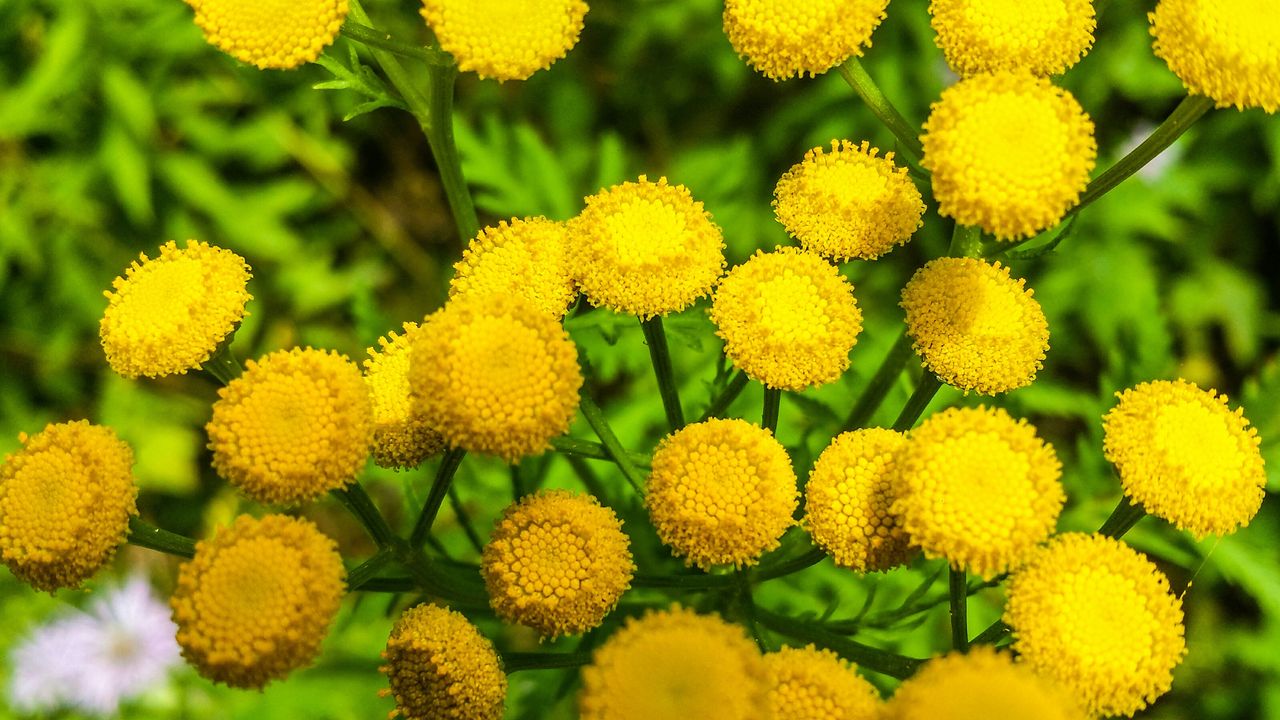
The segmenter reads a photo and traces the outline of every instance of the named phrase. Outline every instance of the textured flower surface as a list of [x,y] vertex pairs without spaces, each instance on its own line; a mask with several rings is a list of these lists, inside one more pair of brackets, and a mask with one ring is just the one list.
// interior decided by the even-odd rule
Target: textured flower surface
[[500,81],[529,78],[537,70],[548,68],[576,45],[588,10],[587,4],[581,0],[423,0],[422,15],[436,36],[442,48],[454,56],[460,70],[477,73],[481,78],[494,78]]
[[195,22],[203,31],[207,41],[229,55],[260,68],[290,69],[314,60],[333,42],[340,30],[348,12],[348,0],[185,0],[195,10]]
[[816,76],[854,56],[860,56],[884,16],[888,0],[726,0],[723,21],[725,31],[736,52],[758,71],[774,80],[807,75]]
[[1025,664],[1015,662],[1010,654],[998,652],[988,646],[976,646],[966,654],[954,653],[933,659],[900,686],[886,707],[882,720],[1085,720],[1089,717],[1067,690],[1053,680],[1039,676]]
[[385,468],[407,469],[417,467],[424,460],[444,450],[444,439],[435,429],[418,404],[413,402],[409,381],[410,351],[413,340],[419,333],[419,325],[405,322],[403,335],[392,332],[378,339],[378,348],[368,348],[369,358],[364,361],[364,377],[371,397],[373,429],[372,454],[376,464]]
[[1218,107],[1261,108],[1269,114],[1280,109],[1280,26],[1280,15],[1273,3],[1262,0],[1160,0],[1150,18],[1155,54],[1164,60],[1190,93],[1206,96],[1214,100]]
[[780,720],[787,718],[810,718],[828,720],[879,720],[883,705],[878,692],[869,682],[858,675],[850,664],[831,651],[810,646],[802,648],[787,647],[764,656],[770,679],[770,703],[774,718]]
[[931,0],[929,8],[938,47],[942,49],[948,65],[958,74],[964,75],[1005,70],[1025,70],[1038,75],[1058,75],[1079,61],[1092,45],[1096,20],[1092,0]]
[[569,305],[577,297],[577,288],[570,272],[566,224],[540,217],[502,221],[497,227],[486,227],[472,240],[455,266],[455,274],[449,286],[450,298],[462,294],[522,294],[541,310],[558,318],[563,317]]
[[391,690],[383,692],[394,697],[398,716],[408,720],[500,720],[503,715],[508,682],[492,644],[461,613],[424,603],[406,610],[396,622],[383,653],[385,664],[381,669],[388,677]]

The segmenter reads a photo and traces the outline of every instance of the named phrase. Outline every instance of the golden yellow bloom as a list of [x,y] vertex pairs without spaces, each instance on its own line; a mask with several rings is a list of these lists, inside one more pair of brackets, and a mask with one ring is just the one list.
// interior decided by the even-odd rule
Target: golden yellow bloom
[[931,0],[929,9],[936,34],[935,41],[952,69],[961,76],[1004,70],[1025,70],[1037,75],[1057,75],[1077,63],[1092,45],[1096,21],[1092,0]]
[[803,648],[786,647],[764,656],[771,680],[770,705],[775,719],[796,718],[834,720],[879,720],[883,705],[877,690],[866,680],[859,676],[849,664],[830,650],[820,650],[811,645]]
[[636,181],[613,186],[585,199],[585,209],[569,223],[571,265],[580,288],[592,304],[645,318],[682,310],[709,293],[722,274],[724,265],[722,234],[700,202],[694,201],[685,185],[669,185],[664,177],[653,183],[643,175]]
[[180,567],[177,585],[170,601],[183,655],[203,677],[235,687],[258,688],[314,661],[344,596],[345,571],[336,544],[305,519],[271,514],[259,520],[243,514],[230,527],[219,530],[212,539],[197,543],[195,556]]
[[862,316],[853,294],[853,287],[835,266],[817,255],[792,247],[780,247],[770,254],[759,251],[744,263],[731,270],[714,293],[710,316],[725,343],[724,354],[749,376],[772,388],[799,390],[836,381],[849,366],[849,354],[861,330]]
[[952,408],[931,416],[909,435],[908,443],[898,455],[895,489],[899,496],[892,509],[901,518],[903,528],[928,558],[945,557],[954,568],[968,570],[987,578],[1016,567],[1053,532],[1065,497],[1060,481],[1061,466],[1052,447],[1038,437],[1034,428],[1023,420],[1015,420],[1002,409]]
[[1147,382],[1117,394],[1120,402],[1104,416],[1104,456],[1115,465],[1126,495],[1149,512],[1201,537],[1210,534],[1228,534],[1249,523],[1258,510],[1265,494],[1266,476],[1257,433],[1240,409],[1230,410],[1225,396],[1181,380]]
[[576,45],[589,6],[581,0],[423,0],[421,14],[435,34],[442,48],[454,56],[460,70],[476,72],[481,78],[494,78],[500,81],[529,78],[537,70],[548,68]]
[[871,35],[884,17],[888,0],[726,0],[723,18],[724,29],[735,51],[755,69],[771,79],[780,80],[799,75],[816,76],[854,56],[862,56],[864,46],[870,46]]
[[908,175],[906,168],[895,165],[893,151],[878,158],[878,150],[864,142],[857,146],[847,140],[832,140],[830,153],[824,153],[822,146],[813,148],[779,180],[775,189],[773,206],[776,218],[804,248],[839,261],[855,258],[874,259],[907,242],[915,231],[923,225],[921,218],[925,210],[920,193]]
[[137,490],[132,473],[133,453],[110,429],[83,420],[49,425],[35,435],[19,434],[22,449],[7,456],[0,468],[0,558],[14,575],[40,590],[51,592],[62,587],[77,587],[109,561],[118,546],[126,540],[130,516],[137,516],[136,502]]
[[967,654],[953,653],[931,660],[918,672],[902,684],[888,703],[882,720],[992,720],[996,719],[1087,720],[1088,716],[1073,697],[1058,683],[1038,675],[1024,664],[1015,662],[1010,654],[997,652],[989,646],[975,646]]
[[569,305],[577,297],[577,289],[570,272],[566,224],[539,217],[500,222],[497,227],[486,227],[471,241],[459,262],[455,263],[455,275],[450,284],[449,292],[451,298],[461,294],[522,294],[541,310],[558,318],[563,317]]
[[1280,45],[1275,40],[1280,34],[1280,17],[1271,3],[1255,0],[1161,0],[1149,15],[1155,54],[1164,60],[1190,93],[1207,96],[1215,101],[1218,107],[1261,108],[1269,114],[1280,108]]
[[411,349],[409,376],[415,400],[451,446],[499,456],[509,462],[545,451],[550,439],[565,433],[578,408],[582,377],[577,360],[577,350],[557,319],[539,310],[519,295],[478,296],[459,296],[427,318]]
[[909,539],[891,510],[895,495],[893,480],[896,469],[896,455],[907,442],[903,433],[879,428],[849,431],[835,438],[817,459],[805,489],[805,521],[815,543],[833,557],[836,565],[863,572],[886,570],[907,562],[914,550]]
[[1030,668],[1067,686],[1094,716],[1132,716],[1171,688],[1172,672],[1185,654],[1182,602],[1170,592],[1167,579],[1148,559],[1119,541],[1105,536],[1073,533],[1055,537],[1047,547],[1040,549],[1010,583],[1004,620],[1014,631],[1014,649]]
[[406,720],[499,720],[503,717],[507,680],[492,644],[461,613],[425,603],[403,612],[392,630],[383,657],[387,663],[380,669],[388,676],[390,690],[380,694],[394,696],[397,710],[391,716],[398,715]]
[[971,258],[938,258],[918,270],[904,288],[901,305],[906,312],[907,331],[926,367],[946,383],[967,392],[972,390],[985,395],[994,395],[1026,386],[1034,380],[1048,349],[1049,332],[1044,312],[1023,279],[1011,278],[1007,267]]
[[346,486],[363,467],[369,454],[372,432],[371,397],[357,366],[341,354],[307,347],[271,352],[258,361],[249,360],[244,374],[219,391],[207,429],[216,472],[251,498],[262,503],[294,504],[309,501],[331,490]]
[[444,449],[444,438],[434,429],[429,419],[412,400],[408,375],[410,363],[411,345],[420,328],[416,323],[403,323],[404,335],[399,335],[393,331],[378,339],[378,348],[368,348],[369,359],[364,360],[365,373],[364,377],[371,398],[373,429],[372,454],[376,464],[385,468],[408,469],[416,467],[423,461]]
[[180,250],[172,240],[161,247],[159,256],[151,260],[144,254],[113,282],[113,289],[104,293],[109,302],[100,324],[100,339],[109,365],[118,373],[128,378],[164,376],[199,368],[236,328],[245,315],[245,305],[251,298],[245,288],[252,274],[244,260],[233,252],[189,239],[185,248]]
[[483,551],[481,569],[494,611],[505,621],[522,623],[539,631],[545,637],[581,633],[598,626],[628,588],[635,569],[629,542],[615,513],[588,495],[574,495],[566,491],[548,491],[529,496],[507,508]]
[[1077,201],[1088,182],[1096,157],[1093,123],[1070,93],[1028,73],[1003,72],[972,76],[944,91],[925,124],[923,166],[932,172],[932,185],[939,213],[967,226],[977,226],[1001,240],[1013,240],[1033,235],[1058,223]]
[[653,454],[651,473],[644,498],[659,538],[688,563],[706,569],[716,564],[754,565],[763,553],[778,546],[781,535],[794,523],[792,516],[797,504],[797,481],[787,452],[768,430],[739,419],[712,419],[685,427],[662,440]]
[[185,0],[195,10],[195,22],[203,31],[207,41],[229,55],[260,68],[290,69],[314,60],[333,42],[340,30],[348,12],[348,0]]
[[650,611],[640,618],[631,618],[594,653],[593,662],[582,670],[583,688],[579,697],[580,720],[685,720],[689,718],[715,718],[719,720],[765,720],[771,717],[768,706],[769,674],[761,655],[739,626],[729,624],[716,616],[699,614],[677,606],[665,611]]

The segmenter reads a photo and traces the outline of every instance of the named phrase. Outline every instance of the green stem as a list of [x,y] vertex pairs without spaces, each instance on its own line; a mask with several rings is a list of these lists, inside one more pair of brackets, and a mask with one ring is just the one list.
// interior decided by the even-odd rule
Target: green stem
[[376,576],[378,572],[392,560],[392,556],[389,551],[384,549],[375,554],[348,572],[347,579],[348,588],[353,591],[365,589],[366,585]]
[[898,140],[900,150],[911,162],[918,163],[924,154],[918,131],[904,117],[888,99],[869,75],[857,57],[852,57],[839,67],[840,73],[853,90],[858,94],[876,116]]
[[1117,506],[1098,531],[1102,535],[1118,539],[1122,537],[1143,518],[1147,515],[1145,511],[1140,505],[1134,504],[1126,494],[1122,496]]
[[757,607],[756,612],[759,622],[774,631],[805,643],[810,643],[833,651],[863,668],[898,679],[905,679],[914,673],[924,661],[919,659],[899,655],[863,644],[821,629],[815,622],[795,619]]
[[761,568],[757,573],[758,582],[762,582],[790,575],[813,566],[825,559],[828,555],[821,549],[815,547],[797,557],[781,562],[776,565]]
[[442,503],[447,495],[448,488],[457,469],[467,451],[457,448],[450,448],[443,456],[432,486],[410,536],[409,545],[414,550],[420,549],[430,532],[432,525]]
[[242,367],[230,348],[230,335],[218,347],[206,362],[202,363],[201,368],[215,378],[223,385],[227,385],[243,373]]
[[963,257],[980,258],[984,255],[981,242],[982,236],[982,230],[975,226],[965,226],[958,223],[954,226],[950,247],[947,254],[952,257]]
[[732,377],[721,393],[713,400],[708,408],[698,421],[702,422],[712,418],[721,417],[746,386],[750,379],[745,372],[739,370]]
[[585,419],[595,432],[611,458],[621,471],[624,477],[637,494],[643,495],[643,477],[630,460],[630,455],[621,444],[605,419],[602,411],[587,392],[583,392],[581,396],[580,409]]
[[483,554],[484,543],[472,524],[469,514],[465,509],[457,491],[456,484],[450,483],[447,492],[447,496],[452,510],[469,542],[477,553]]
[[331,495],[336,499],[354,516],[358,519],[373,539],[379,548],[384,548],[391,544],[395,538],[395,534],[370,497],[358,481],[353,481],[350,485],[330,491]]
[[865,427],[881,404],[891,388],[900,376],[908,361],[913,355],[913,341],[904,329],[863,391],[844,424],[844,431]]
[[966,653],[969,645],[967,611],[968,590],[966,572],[949,567],[949,590],[951,627],[953,649]]
[[445,67],[454,65],[454,59],[448,54],[438,49],[408,43],[395,38],[388,33],[348,20],[340,30],[343,36],[369,47],[386,51],[404,58],[416,60],[432,65]]
[[[551,439],[550,444],[555,451],[565,455],[612,462],[614,458],[603,445],[597,442],[566,436]],[[651,461],[650,457],[642,453],[627,451],[630,462],[639,467],[648,467]]]
[[916,389],[908,400],[894,424],[893,429],[900,432],[904,432],[911,429],[934,397],[943,384],[931,371],[925,370]]
[[592,659],[592,654],[588,652],[556,653],[527,653],[509,652],[502,654],[502,664],[504,670],[507,674],[528,670],[568,668],[579,667],[590,663]]
[[745,624],[762,654],[770,651],[765,641],[759,627],[756,617],[756,608],[753,596],[749,568],[738,568],[734,573],[738,582],[738,588],[744,613]]
[[171,532],[152,525],[136,517],[129,517],[129,531],[127,542],[132,545],[186,558],[190,558],[194,556],[196,548],[196,541],[188,537]]
[[765,386],[763,398],[762,426],[776,436],[779,418],[782,390]]
[[665,332],[661,316],[656,315],[647,319],[641,320],[641,325],[657,379],[660,394],[670,428],[674,431],[682,428],[685,423]]
[[[726,587],[735,583],[735,578],[731,575],[719,575],[704,573],[687,573],[670,575],[636,575],[631,583],[634,587],[657,588],[672,588],[692,590],[702,590]],[[819,548],[812,548],[801,555],[770,566],[763,566],[755,571],[756,582],[760,583],[787,576],[816,565],[828,556]]]
[[1011,633],[1011,628],[1002,621],[996,621],[971,641],[971,645],[990,644],[997,644]]

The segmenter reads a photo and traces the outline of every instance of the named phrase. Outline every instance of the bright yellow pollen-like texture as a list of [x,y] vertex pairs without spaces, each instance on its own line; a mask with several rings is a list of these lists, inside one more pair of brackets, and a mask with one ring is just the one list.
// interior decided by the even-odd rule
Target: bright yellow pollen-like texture
[[849,664],[831,651],[810,646],[802,648],[783,648],[777,652],[766,654],[765,659],[771,680],[770,703],[774,718],[796,718],[830,720],[879,720],[883,705],[877,690],[866,680],[859,676]]
[[508,682],[493,646],[466,617],[455,611],[424,603],[406,610],[397,621],[391,633],[383,657],[386,664],[380,669],[387,675],[396,706],[390,717],[401,717],[405,720],[500,720],[503,715]]
[[451,446],[497,456],[513,463],[526,456],[537,455],[549,447],[549,440],[565,433],[577,411],[582,380],[575,346],[557,320],[518,295],[459,296],[427,318],[412,347],[409,377],[415,401]]
[[1272,0],[1160,0],[1150,18],[1155,54],[1164,60],[1191,93],[1210,97],[1220,107],[1234,106],[1238,109],[1261,108],[1269,114],[1280,108],[1280,14]]
[[176,588],[170,602],[183,656],[206,678],[235,687],[260,688],[272,680],[280,679],[314,661],[345,593],[345,571],[335,543],[307,520],[272,514],[259,520],[243,514],[229,527],[219,530],[212,539],[197,543],[195,556],[181,566]]
[[759,251],[744,263],[732,269],[716,289],[710,313],[718,335],[725,341],[724,352],[733,364],[768,387],[797,391],[837,380],[849,366],[849,355],[862,328],[862,315],[853,296],[853,287],[835,266],[818,255],[793,247],[780,247],[771,253]]
[[786,451],[768,430],[739,419],[712,419],[687,426],[662,440],[653,455],[651,473],[644,498],[659,538],[688,563],[706,569],[719,564],[754,565],[763,553],[778,546],[781,535],[794,524],[792,516],[797,504],[797,479]]
[[909,434],[908,442],[898,456],[895,486],[898,498],[893,507],[907,533],[929,558],[945,557],[953,568],[968,570],[986,579],[1016,567],[1054,531],[1065,497],[1060,481],[1061,466],[1052,447],[1040,439],[1031,425],[1008,415],[1003,409],[973,408],[952,408],[933,415]]
[[641,175],[637,181],[618,184],[585,199],[585,209],[569,222],[570,260],[576,282],[591,303],[645,319],[685,309],[700,297],[706,296],[721,276],[725,264],[722,233],[700,203],[694,200],[685,185],[669,185],[664,177],[653,183]]
[[251,298],[246,290],[251,268],[235,253],[190,239],[182,250],[171,241],[164,245],[154,260],[144,254],[113,282],[113,289],[104,293],[109,302],[100,324],[100,339],[109,365],[118,373],[128,378],[164,376],[199,368],[234,330],[245,315],[245,305]]
[[1015,662],[1011,654],[996,651],[989,646],[975,646],[966,654],[954,653],[933,659],[898,688],[880,720],[1086,720],[1090,718],[1068,691],[1054,680],[1038,675],[1025,664]]
[[541,310],[557,318],[563,317],[569,305],[577,297],[577,288],[569,270],[567,225],[540,217],[502,221],[497,227],[486,227],[472,240],[455,266],[455,277],[450,281],[449,292],[451,298],[461,294],[522,294]]
[[1057,224],[1078,201],[1097,158],[1093,123],[1070,93],[1028,73],[1002,72],[971,76],[944,91],[925,124],[923,166],[932,172],[932,185],[939,213],[967,226],[976,226],[1000,240],[1014,240],[1034,235]]
[[348,11],[348,0],[185,0],[195,10],[195,22],[203,31],[207,41],[237,59],[263,69],[271,68],[288,69],[315,60],[339,33]]
[[906,562],[914,552],[910,539],[891,510],[895,495],[893,480],[897,454],[907,441],[903,433],[881,428],[871,428],[846,432],[835,438],[817,459],[805,488],[805,522],[815,543],[830,555],[837,565],[862,572],[887,570]]
[[581,0],[423,0],[422,15],[435,34],[442,48],[453,55],[462,71],[476,72],[481,78],[494,78],[500,81],[527,78],[538,70],[548,68],[576,45],[589,6]]
[[884,17],[888,0],[726,0],[723,18],[724,29],[735,51],[759,72],[774,80],[807,75],[816,76],[854,56],[862,55],[864,46],[869,46],[871,35]]
[[832,140],[830,153],[825,153],[822,147],[813,148],[779,180],[775,189],[773,206],[776,218],[804,248],[839,261],[855,258],[874,259],[907,242],[915,231],[923,225],[922,218],[925,208],[918,190],[904,168],[893,163],[893,151],[878,158],[878,150],[864,142],[857,146],[848,140]]
[[378,347],[366,349],[370,357],[364,361],[365,381],[368,387],[372,405],[373,435],[372,454],[376,464],[385,468],[406,469],[417,467],[421,462],[444,449],[444,440],[418,405],[412,401],[408,376],[412,342],[419,332],[419,326],[414,323],[404,323],[402,336],[393,331],[378,339]]
[[1228,534],[1250,523],[1263,501],[1266,479],[1259,438],[1240,408],[1231,411],[1225,396],[1181,380],[1147,382],[1117,394],[1120,402],[1104,416],[1104,455],[1115,465],[1126,495],[1149,512],[1201,537],[1210,534]]
[[507,508],[483,551],[481,567],[491,604],[500,618],[532,627],[545,637],[581,633],[598,626],[628,588],[635,569],[629,541],[613,511],[602,506],[592,497],[561,491],[548,491],[527,497]]
[[1078,62],[1092,45],[1096,20],[1092,0],[931,0],[929,9],[938,47],[942,49],[948,65],[961,76],[1004,70],[1024,70],[1037,75],[1058,75]]
[[963,390],[993,396],[1029,385],[1042,365],[1048,345],[1049,332],[1044,312],[1023,279],[1011,278],[1007,267],[971,258],[938,258],[917,271],[903,290],[901,305],[906,313],[907,332],[927,368],[948,384]]
[[251,498],[262,503],[294,504],[310,501],[331,490],[346,486],[364,466],[370,451],[373,427],[370,393],[357,366],[342,354],[309,348],[275,351],[257,361],[249,360],[244,374],[219,391],[219,400],[214,404],[212,418],[206,426],[215,471]]
[[1171,593],[1167,579],[1148,559],[1118,540],[1099,535],[1073,533],[1056,537],[1048,546],[1038,551],[1024,568],[1012,575],[1004,620],[1014,630],[1014,649],[1031,669],[1067,685],[1094,716],[1132,716],[1171,688],[1173,671],[1185,654],[1182,601]]
[[48,593],[63,587],[77,587],[107,563],[127,536],[129,518],[138,514],[136,503],[137,489],[132,475],[133,453],[110,429],[81,420],[67,423],[50,424],[34,436],[18,435],[23,448],[7,456],[0,468],[0,558],[15,576]]
[[667,611],[650,611],[640,618],[631,618],[595,652],[592,663],[582,670],[583,688],[579,697],[580,720],[687,720],[693,718],[714,718],[718,720],[774,720],[768,703],[769,671],[755,645],[740,628],[712,615],[702,615],[675,605]]

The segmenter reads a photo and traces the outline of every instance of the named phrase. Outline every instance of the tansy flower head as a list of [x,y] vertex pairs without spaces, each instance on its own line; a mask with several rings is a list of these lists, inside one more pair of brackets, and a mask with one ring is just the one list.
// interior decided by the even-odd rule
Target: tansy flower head
[[579,697],[580,720],[684,720],[688,718],[715,718],[719,720],[762,720],[771,717],[768,708],[769,673],[758,650],[741,628],[714,617],[676,606],[666,611],[650,611],[640,618],[632,618],[594,653],[593,662],[582,670],[583,688]]
[[998,718],[1036,720],[1087,720],[1088,716],[1066,689],[1052,680],[1039,676],[1024,664],[1015,662],[1010,654],[1000,653],[988,646],[975,646],[967,654],[953,653],[931,660],[918,672],[901,685],[887,705],[883,720],[988,720]]
[[1096,25],[1092,0],[932,0],[929,7],[937,44],[952,69],[961,76],[1004,70],[1024,70],[1037,75],[1057,75],[1078,62],[1091,46]]
[[1256,430],[1250,426],[1241,409],[1230,410],[1226,397],[1213,390],[1205,391],[1185,380],[1147,382],[1117,394],[1120,402],[1104,416],[1104,456],[1115,465],[1126,495],[1147,511],[1199,536],[1210,534],[1228,534],[1249,523],[1263,501],[1266,478]]
[[813,148],[780,179],[775,189],[773,206],[777,220],[806,249],[840,261],[852,258],[874,259],[905,243],[923,223],[921,219],[925,209],[920,193],[907,174],[906,168],[894,165],[892,151],[882,157],[865,141],[859,146],[847,140],[832,141],[830,154],[819,147]]
[[1049,331],[1044,313],[1023,280],[1010,277],[1008,268],[971,258],[938,258],[918,270],[903,290],[901,306],[906,310],[907,331],[926,367],[945,382],[960,389],[991,396],[1029,385],[1041,367],[1048,345]]
[[771,79],[780,80],[799,75],[816,76],[854,56],[862,55],[864,46],[869,46],[871,35],[884,17],[888,0],[726,0],[723,18],[724,29],[735,51],[755,69]]
[[854,298],[852,286],[836,267],[817,255],[792,247],[781,247],[771,254],[759,251],[748,260],[730,271],[716,290],[709,314],[725,344],[724,353],[737,367],[769,387],[796,391],[838,380],[849,364],[848,356],[862,328],[862,316]]
[[459,262],[455,263],[455,275],[450,283],[449,292],[451,298],[461,294],[521,294],[546,313],[561,319],[578,292],[571,275],[567,255],[567,232],[565,224],[537,217],[502,222],[496,227],[485,227],[471,242]]
[[382,693],[394,695],[398,715],[406,720],[499,720],[503,717],[507,680],[492,644],[460,613],[425,603],[406,610],[394,625],[383,654],[386,663],[381,669],[388,677],[391,691]]
[[442,48],[454,56],[460,70],[476,72],[481,78],[494,78],[500,81],[529,78],[537,70],[548,68],[576,45],[589,6],[581,0],[423,0],[422,15],[435,34]]
[[202,30],[208,42],[241,61],[262,68],[290,69],[316,59],[324,48],[331,45],[340,30],[348,11],[348,0],[186,0],[195,12],[195,22]]
[[1062,682],[1096,716],[1132,716],[1171,688],[1172,672],[1185,654],[1181,601],[1171,593],[1167,579],[1149,560],[1116,539],[1075,533],[1058,536],[1034,555],[1026,567],[1015,573],[1009,587],[1004,620],[1014,630],[1014,648],[1023,662],[1037,672]]
[[883,704],[877,691],[870,683],[855,673],[851,665],[829,650],[820,650],[810,645],[803,648],[786,647],[764,656],[770,677],[771,688],[769,697],[773,718],[821,718],[825,720],[878,720]]
[[705,569],[717,564],[754,565],[763,553],[778,546],[781,535],[793,524],[792,516],[797,504],[797,481],[787,452],[768,430],[739,419],[713,419],[689,425],[662,440],[654,453],[645,501],[660,539],[689,563]]
[[536,308],[531,302],[518,295],[459,296],[427,319],[412,347],[409,377],[416,402],[451,446],[499,456],[509,462],[545,451],[551,439],[566,432],[578,406],[582,379],[575,346],[556,318]]
[[1041,440],[1031,425],[1011,417],[1002,409],[979,408],[952,408],[929,417],[909,435],[908,443],[898,455],[895,489],[899,496],[892,509],[901,519],[903,528],[928,557],[945,557],[955,569],[966,569],[988,578],[1017,566],[1054,530],[1065,496],[1059,480],[1061,466],[1052,447]]
[[18,435],[23,447],[0,464],[0,559],[19,578],[44,591],[77,586],[107,563],[127,536],[129,518],[138,514],[135,503],[137,492],[132,473],[133,453],[109,428],[82,421],[50,424],[34,436]]
[[1238,109],[1261,108],[1269,114],[1280,108],[1280,44],[1275,39],[1280,36],[1280,16],[1272,3],[1256,0],[1161,0],[1149,15],[1155,54],[1164,60],[1190,93],[1208,96],[1220,107],[1234,106]]
[[891,510],[895,495],[893,483],[897,454],[906,443],[905,435],[892,430],[873,428],[843,433],[832,441],[817,459],[805,489],[805,521],[816,544],[831,555],[837,565],[863,572],[886,570],[904,563],[912,554],[911,542]]
[[100,324],[100,338],[108,363],[117,373],[130,378],[164,376],[199,368],[228,337],[245,315],[245,304],[252,298],[245,290],[251,271],[242,258],[230,251],[190,239],[182,250],[172,240],[161,247],[159,256],[151,260],[144,254],[113,282],[113,289],[104,293],[109,302]]
[[967,226],[977,226],[1001,240],[1013,240],[1033,235],[1058,223],[1077,202],[1089,179],[1096,155],[1093,123],[1070,93],[1028,73],[1000,73],[972,76],[945,90],[925,123],[923,166],[932,172],[932,185],[939,213]]
[[258,361],[249,360],[245,373],[220,390],[207,428],[215,471],[251,498],[262,503],[294,504],[309,501],[333,489],[344,487],[363,468],[369,453],[372,431],[372,412],[369,392],[357,366],[344,356],[308,347],[272,352]]
[[494,610],[502,619],[527,625],[550,637],[565,634],[577,634],[598,626],[628,587],[635,568],[627,538],[616,515],[590,496],[574,495],[564,491],[549,491],[525,497],[507,509],[484,549],[481,568]]
[[593,304],[645,318],[680,311],[708,293],[724,271],[723,237],[700,202],[695,202],[685,185],[669,185],[664,177],[653,183],[642,175],[637,182],[624,182],[585,199],[585,209],[569,223],[571,265],[580,288]]
[[259,688],[313,662],[344,595],[345,570],[335,544],[307,520],[272,514],[259,520],[242,514],[230,527],[219,530],[212,539],[197,543],[195,556],[181,566],[176,587],[170,602],[183,656],[206,678],[235,687]]
[[365,373],[364,378],[369,390],[372,406],[373,435],[372,454],[376,464],[385,468],[407,469],[417,467],[422,461],[444,449],[444,438],[433,428],[429,419],[412,399],[408,376],[412,341],[420,333],[417,323],[403,323],[404,335],[399,335],[393,331],[378,339],[378,348],[368,348],[369,359],[364,360]]

